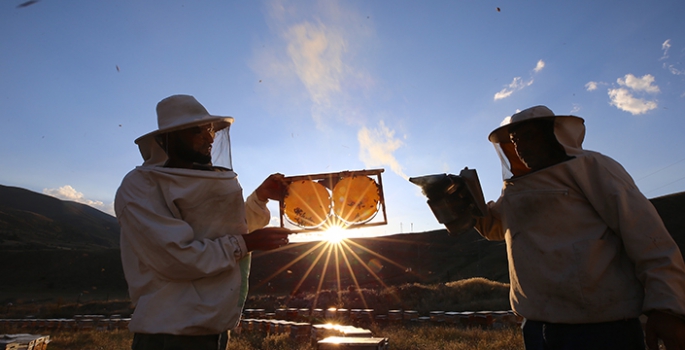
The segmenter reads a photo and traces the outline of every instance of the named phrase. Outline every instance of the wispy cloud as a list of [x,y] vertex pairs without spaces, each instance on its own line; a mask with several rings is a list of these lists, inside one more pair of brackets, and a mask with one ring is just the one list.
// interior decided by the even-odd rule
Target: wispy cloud
[[634,115],[644,114],[649,111],[657,108],[657,104],[656,100],[651,100],[635,96],[635,94],[655,94],[660,92],[659,86],[653,84],[655,80],[653,76],[649,74],[640,77],[636,77],[632,74],[627,74],[622,78],[618,78],[617,82],[621,87],[609,89],[608,93],[610,100],[610,104],[621,110],[628,112]]
[[543,60],[539,60],[537,63],[535,69],[534,67],[534,72],[537,73],[541,71],[545,66],[545,62]]
[[292,62],[295,72],[307,90],[314,104],[326,107],[331,106],[331,96],[341,91],[341,82],[348,68],[344,62],[342,56],[345,51],[346,41],[338,34],[328,29],[321,23],[304,22],[291,26],[285,34],[287,42],[287,52]]
[[364,127],[360,129],[357,135],[360,147],[360,158],[368,168],[383,166],[389,166],[392,171],[408,180],[408,176],[403,171],[402,167],[395,157],[393,153],[403,145],[403,141],[395,136],[395,131],[388,128],[383,121],[380,121],[377,128],[371,129]]
[[571,116],[572,115],[579,112],[581,109],[580,105],[574,103],[573,106],[572,110],[570,112]]
[[669,49],[671,48],[670,39],[668,39],[662,43],[662,47],[663,53],[662,57],[659,59],[663,60],[668,58],[669,57],[668,54]]
[[512,95],[516,91],[518,91],[528,86],[532,85],[533,81],[532,77],[530,80],[524,82],[521,77],[515,77],[511,83],[501,90],[494,95],[494,100],[498,100],[506,98]]
[[667,69],[671,74],[676,75],[685,75],[685,69],[679,69],[677,68],[672,64],[663,63],[663,68]]
[[267,4],[268,14],[267,22],[275,34],[276,41],[255,50],[255,56],[251,66],[260,76],[264,76],[275,93],[296,93],[305,88],[298,98],[304,96],[311,105],[311,115],[319,128],[324,129],[329,122],[342,121],[348,124],[353,124],[359,122],[349,117],[349,111],[358,108],[351,102],[360,94],[374,85],[374,81],[358,62],[354,60],[362,43],[368,42],[373,33],[368,23],[360,21],[367,19],[349,8],[341,7],[344,3],[322,1],[309,3],[305,6],[298,2],[285,0],[273,0]]
[[[521,77],[514,77],[511,83],[506,86],[501,90],[494,95],[494,99],[495,101],[503,99],[511,96],[514,92],[519,91],[523,89],[528,86],[532,85],[534,81],[532,77],[528,80],[524,81]],[[533,73],[538,73],[545,67],[545,63],[543,60],[539,60],[533,70]]]
[[[685,75],[685,69],[678,67],[682,67],[682,62],[679,61],[674,64],[669,62],[663,62],[662,67],[667,70],[674,75]],[[660,60],[667,60],[669,57],[669,52],[672,46],[671,39],[667,39],[662,45],[663,54]]]
[[593,81],[589,81],[585,86],[587,91],[593,91],[597,89],[599,83]]
[[63,200],[72,201],[91,206],[101,211],[108,213],[109,214],[114,215],[113,203],[106,204],[101,201],[96,201],[85,198],[84,194],[78,191],[69,185],[67,185],[54,189],[49,189],[47,188],[43,189],[43,194],[44,194]]
[[357,126],[357,138],[359,149],[359,159],[368,167],[387,166],[400,176],[407,178],[393,153],[404,143],[395,136],[395,131],[381,120],[374,129],[367,126],[377,112],[370,113],[361,107],[368,104],[367,99],[375,93],[376,79],[367,72],[362,64],[354,59],[362,48],[375,39],[374,32],[368,17],[360,14],[346,2],[316,1],[304,6],[301,2],[286,0],[272,0],[268,5],[268,22],[279,41],[271,45],[272,49],[258,49],[252,67],[258,73],[279,82],[278,86],[288,86],[285,91],[302,89],[307,103],[311,103],[311,115],[319,129],[330,130],[340,123]]

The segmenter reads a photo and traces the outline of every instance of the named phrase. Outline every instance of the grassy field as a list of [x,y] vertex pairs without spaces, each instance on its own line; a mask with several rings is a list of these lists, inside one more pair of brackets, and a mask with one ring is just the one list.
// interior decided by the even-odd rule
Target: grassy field
[[[381,328],[373,328],[374,336],[389,338],[389,349],[400,350],[410,349],[479,350],[508,350],[523,349],[522,340],[519,329],[513,328],[508,328],[497,330],[487,330],[476,328],[461,328],[450,326],[427,324],[426,325],[406,327],[396,326]],[[50,336],[49,350],[119,350],[130,349],[132,338],[132,334],[125,330],[103,331],[90,330],[77,332],[64,331],[44,332],[39,333]],[[244,333],[239,335],[233,335],[229,343],[228,350],[316,350],[316,345],[309,342],[296,342],[286,334],[273,334],[267,335],[256,333]],[[27,330],[5,329],[0,329],[0,333],[6,334],[25,333]]]
[[[350,289],[343,291],[322,291],[316,294],[288,295],[251,295],[245,308],[260,308],[273,311],[279,308],[357,308],[374,309],[375,314],[385,314],[392,309],[415,310],[422,316],[427,316],[432,310],[453,311],[508,310],[508,285],[480,278],[475,278],[451,282],[427,285],[413,283],[382,289]],[[390,349],[523,349],[520,330],[514,326],[495,329],[467,328],[453,324],[436,323],[428,321],[389,325],[371,324],[364,327],[371,330],[374,336],[388,338]],[[82,300],[77,302],[37,296],[37,298],[18,300],[0,309],[0,319],[11,319],[31,317],[38,319],[70,318],[76,315],[120,315],[127,318],[134,311],[128,300]],[[83,349],[130,349],[132,335],[126,330],[81,330],[77,331],[53,330],[11,329],[6,326],[0,333],[26,333],[51,335],[50,350]],[[294,341],[287,333],[273,334],[245,331],[233,335],[229,346],[229,350],[249,350],[253,349],[314,350],[317,346],[307,341]]]
[[[244,308],[259,308],[273,311],[279,308],[321,308],[374,309],[376,314],[386,314],[391,309],[416,310],[422,315],[428,316],[429,312],[434,310],[453,311],[509,310],[508,292],[509,288],[508,284],[492,281],[482,278],[471,278],[447,283],[427,284],[412,283],[381,289],[347,289],[342,291],[324,290],[317,293],[290,295],[250,295]],[[126,298],[113,299],[107,294],[102,294],[97,297],[93,294],[87,294],[77,300],[51,295],[33,295],[29,297],[17,298],[0,306],[0,318],[25,318],[30,316],[36,318],[68,318],[78,314],[99,315],[108,315],[117,314],[128,318],[134,309]]]

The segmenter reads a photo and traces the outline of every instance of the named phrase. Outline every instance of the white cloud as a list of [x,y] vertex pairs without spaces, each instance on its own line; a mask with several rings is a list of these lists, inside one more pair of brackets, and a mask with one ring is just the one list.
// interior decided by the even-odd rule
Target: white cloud
[[[529,80],[525,81],[520,77],[514,77],[511,83],[498,92],[494,96],[494,101],[500,100],[506,98],[510,96],[515,92],[521,90],[526,87],[532,85],[534,81],[532,77]],[[538,73],[545,67],[545,63],[543,60],[539,60],[533,70],[534,73]]]
[[649,93],[657,93],[661,91],[658,86],[652,84],[655,79],[653,75],[647,74],[640,78],[636,77],[632,74],[628,74],[623,78],[618,78],[617,81],[619,85],[628,87],[636,91],[643,91]]
[[605,82],[599,81],[589,81],[589,82],[585,84],[586,91],[593,91],[597,90],[600,86],[610,85],[610,84]]
[[[364,63],[355,59],[360,51],[373,46],[377,39],[371,21],[346,2],[318,1],[304,3],[292,0],[269,0],[266,7],[268,14],[267,23],[278,39],[269,45],[261,45],[255,52],[254,60],[250,64],[260,77],[265,75],[274,94],[290,94],[302,104],[310,104],[311,115],[318,128],[327,131],[335,130],[340,122],[355,126],[359,147],[359,158],[367,167],[386,166],[399,175],[407,178],[393,153],[404,144],[381,120],[376,128],[368,127],[371,113],[365,110],[368,100],[380,91],[374,91],[377,79],[365,70]],[[387,94],[387,90],[382,90],[381,94]],[[290,105],[295,103],[289,98]]]
[[618,78],[617,81],[619,88],[612,88],[607,91],[610,99],[610,104],[621,110],[628,112],[634,115],[644,114],[649,111],[657,108],[657,101],[634,96],[637,94],[655,94],[660,92],[659,86],[653,84],[655,79],[652,75],[648,74],[641,77],[637,77],[632,74],[627,74],[622,78]]
[[663,44],[662,42],[663,57],[662,55],[661,60],[668,58],[668,52],[671,46],[670,41],[670,39],[667,39]]
[[93,201],[85,199],[83,193],[76,191],[73,187],[69,185],[64,186],[56,189],[43,189],[43,193],[60,199],[74,201],[81,203],[90,205],[93,204],[102,204],[102,202],[97,201]]
[[627,88],[617,88],[615,89],[609,89],[608,94],[611,100],[610,104],[617,107],[619,109],[630,113],[634,115],[638,115],[657,108],[657,103],[654,101],[649,101],[642,98],[635,98]]
[[[264,87],[271,90],[274,95],[291,94],[287,97],[290,103],[294,103],[293,98],[304,98],[307,103],[311,103],[311,115],[319,128],[325,128],[327,123],[339,119],[349,124],[360,122],[351,116],[361,103],[354,102],[355,95],[362,94],[374,85],[374,80],[354,58],[359,50],[375,37],[368,21],[360,22],[367,18],[356,13],[354,9],[341,7],[344,3],[323,1],[308,3],[308,6],[296,1],[280,0],[273,0],[267,3],[267,23],[278,39],[268,45],[260,45],[250,65],[257,74],[270,83]],[[316,17],[309,15],[312,11],[317,13]]]
[[370,129],[366,127],[362,127],[359,131],[357,136],[360,147],[359,157],[364,163],[366,168],[371,168],[381,166],[389,166],[392,171],[404,178],[408,180],[408,176],[404,174],[401,166],[393,154],[398,149],[403,145],[402,141],[395,137],[395,131],[388,128],[382,120],[379,123],[378,128],[374,129]]
[[494,100],[498,100],[506,98],[513,94],[515,91],[519,91],[528,86],[532,85],[533,81],[532,77],[530,80],[524,82],[521,77],[515,77],[509,85],[500,91],[495,94]]
[[59,199],[77,202],[83,204],[88,205],[109,214],[114,215],[113,204],[106,204],[101,201],[95,201],[88,199],[84,197],[83,193],[79,192],[70,185],[66,185],[56,189],[43,189],[43,194],[45,194]]

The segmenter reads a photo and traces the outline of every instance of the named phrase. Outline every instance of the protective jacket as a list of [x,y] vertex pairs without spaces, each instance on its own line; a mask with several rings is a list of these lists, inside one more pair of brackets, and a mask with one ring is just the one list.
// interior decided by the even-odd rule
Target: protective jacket
[[[555,116],[554,121],[555,136],[572,159],[531,173],[512,172],[515,176],[505,180],[501,196],[496,202],[489,202],[487,216],[478,220],[476,228],[487,240],[506,240],[511,285],[510,298],[512,308],[527,319],[559,323],[593,323],[638,317],[642,313],[656,309],[685,316],[685,267],[681,253],[652,204],[639,190],[624,168],[614,160],[599,153],[581,149],[585,129],[582,118],[570,116]],[[514,153],[506,151],[508,140],[493,133],[490,138],[504,153],[504,163],[512,170],[519,161]]]
[[242,189],[234,172],[226,169],[222,172],[160,167],[146,163],[127,174],[116,194],[115,209],[121,228],[121,256],[130,296],[135,308],[129,327],[132,332],[189,335],[214,334],[234,328],[239,320],[246,294],[250,259],[242,235],[267,224],[270,216],[265,202],[259,201],[253,192],[244,203]]

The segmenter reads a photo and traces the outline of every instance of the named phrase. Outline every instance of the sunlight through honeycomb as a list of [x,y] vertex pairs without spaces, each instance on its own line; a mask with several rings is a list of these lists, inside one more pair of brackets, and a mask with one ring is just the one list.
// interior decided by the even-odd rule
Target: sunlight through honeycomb
[[343,179],[336,184],[334,188],[332,198],[334,213],[345,222],[358,224],[365,222],[373,218],[378,211],[380,198],[379,189],[377,183],[369,177],[365,176],[352,176]]
[[365,226],[382,225],[387,224],[387,220],[383,196],[381,174],[383,169],[364,170],[285,177],[288,184],[285,195],[280,204],[281,216],[281,227],[287,227],[296,231],[326,231],[332,228],[339,228],[343,230]]
[[298,226],[305,228],[317,227],[324,223],[328,218],[331,206],[329,191],[322,184],[309,180],[299,180],[291,183],[288,187],[283,203],[285,215],[290,222]]

